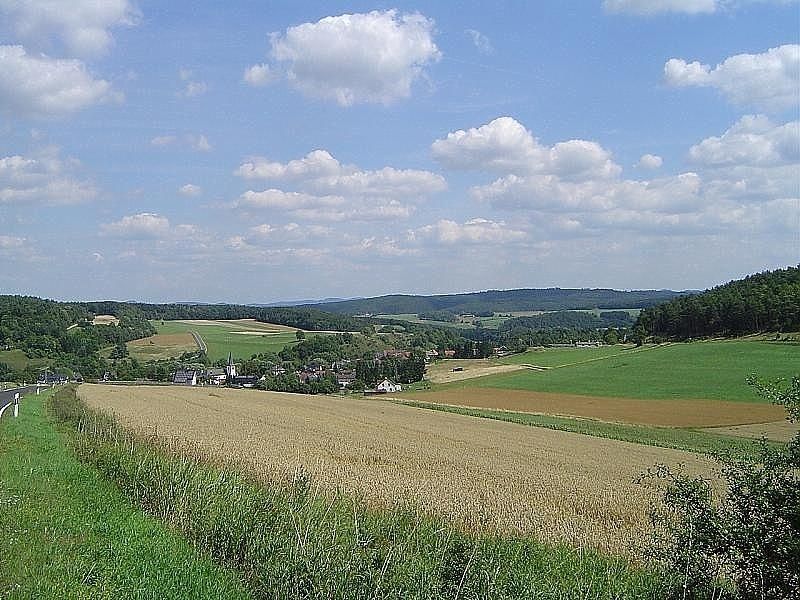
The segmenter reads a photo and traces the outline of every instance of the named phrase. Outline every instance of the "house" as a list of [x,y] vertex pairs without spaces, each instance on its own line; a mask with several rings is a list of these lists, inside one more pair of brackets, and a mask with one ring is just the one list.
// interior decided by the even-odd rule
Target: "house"
[[387,379],[385,379],[376,386],[376,391],[379,393],[393,393],[398,392],[402,390],[402,386],[400,384],[396,384]]
[[172,383],[178,385],[184,385],[193,386],[197,385],[198,372],[195,370],[179,369],[173,374]]
[[238,375],[228,380],[229,385],[237,387],[251,388],[255,386],[259,379],[254,375]]
[[425,359],[426,361],[438,359],[439,355],[438,351],[434,349],[430,349],[432,350],[427,350],[425,353]]
[[448,349],[444,351],[444,354],[445,358],[454,358],[456,353],[456,351],[451,349]]
[[206,371],[206,380],[209,384],[214,385],[225,385],[227,378],[227,374],[225,369],[221,368],[213,368]]
[[356,377],[355,371],[349,370],[343,370],[336,373],[336,378],[338,383],[342,388],[347,387],[355,381]]

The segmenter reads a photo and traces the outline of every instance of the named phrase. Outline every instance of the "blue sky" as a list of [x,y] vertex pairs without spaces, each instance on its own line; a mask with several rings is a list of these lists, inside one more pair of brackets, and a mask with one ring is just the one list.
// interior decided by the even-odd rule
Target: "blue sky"
[[437,293],[521,287],[705,288],[745,274],[800,263],[800,4],[791,0],[602,0],[578,2],[227,2],[71,1],[69,11],[61,0],[0,1],[0,291],[66,299],[249,302],[404,293]]

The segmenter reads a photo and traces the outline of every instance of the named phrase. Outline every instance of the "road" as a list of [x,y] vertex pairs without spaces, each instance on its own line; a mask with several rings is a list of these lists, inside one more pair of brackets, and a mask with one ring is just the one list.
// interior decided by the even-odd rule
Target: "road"
[[198,332],[194,331],[190,331],[191,336],[192,335],[197,346],[200,351],[207,354],[207,348],[206,344]]
[[[21,398],[25,395],[31,393],[35,393],[37,386],[33,385],[2,391],[0,391],[0,411],[7,405],[13,403],[15,394],[19,393]],[[13,408],[10,408],[2,414],[4,417],[13,413]],[[46,386],[42,386],[43,389],[46,389]]]

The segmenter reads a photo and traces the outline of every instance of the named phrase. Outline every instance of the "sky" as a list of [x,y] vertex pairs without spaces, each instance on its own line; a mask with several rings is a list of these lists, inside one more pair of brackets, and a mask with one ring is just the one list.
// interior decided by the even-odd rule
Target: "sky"
[[404,293],[443,293],[528,287],[604,287],[620,289],[704,289],[748,274],[800,263],[800,3],[794,0],[653,0],[370,2],[75,0],[0,0],[0,291],[68,300],[190,301],[247,303]]

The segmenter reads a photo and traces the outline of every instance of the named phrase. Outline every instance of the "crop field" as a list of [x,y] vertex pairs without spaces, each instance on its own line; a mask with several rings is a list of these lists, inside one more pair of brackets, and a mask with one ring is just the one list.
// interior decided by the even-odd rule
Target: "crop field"
[[434,362],[426,367],[425,378],[434,383],[446,383],[501,373],[514,371],[527,368],[520,364],[502,364],[486,359],[451,359]]
[[[590,349],[558,349],[529,352],[513,357],[514,361],[557,367],[545,371],[525,370],[453,383],[449,386],[491,388],[497,390],[517,390],[616,398],[679,400],[700,399],[751,402],[764,402],[743,382],[748,374],[753,373],[768,379],[792,376],[800,369],[800,345],[747,340],[725,340],[669,344],[621,351],[613,347]],[[580,357],[599,358],[603,360],[587,360]]]
[[[178,356],[188,348],[193,351],[196,347],[189,332],[197,332],[208,346],[208,355],[211,361],[227,358],[230,351],[235,357],[247,358],[254,354],[265,352],[279,352],[288,344],[296,343],[296,329],[274,324],[263,323],[248,319],[239,320],[201,321],[153,321],[159,335],[133,342],[128,345],[130,353],[138,357],[147,350],[162,358]],[[186,344],[173,344],[180,339]],[[310,332],[306,335],[317,335]]]
[[445,385],[433,391],[403,392],[393,395],[403,400],[463,407],[488,409],[537,414],[587,418],[608,422],[669,427],[707,427],[770,422],[785,418],[786,412],[782,407],[764,403],[695,399],[645,399],[593,396],[496,388],[466,387],[458,388]]
[[189,332],[183,333],[159,334],[146,338],[132,341],[128,343],[128,348],[130,355],[141,361],[164,359],[179,356],[184,353],[197,351],[198,347],[193,337]]
[[411,507],[449,519],[468,530],[529,534],[541,540],[628,554],[647,531],[647,509],[658,490],[632,481],[654,464],[684,465],[688,472],[712,476],[711,462],[691,453],[448,413],[432,411],[373,400],[309,396],[240,390],[82,385],[78,394],[91,406],[113,414],[123,424],[142,432],[173,440],[243,468],[266,481],[285,480],[300,470],[309,474],[313,483],[333,494],[337,489],[378,506]]
[[773,422],[725,427],[709,428],[705,430],[711,433],[745,437],[752,438],[759,438],[763,437],[767,439],[783,442],[789,442],[800,430],[800,424],[791,422],[785,419]]

